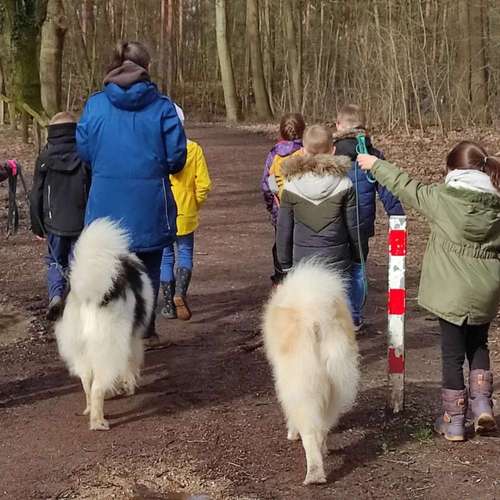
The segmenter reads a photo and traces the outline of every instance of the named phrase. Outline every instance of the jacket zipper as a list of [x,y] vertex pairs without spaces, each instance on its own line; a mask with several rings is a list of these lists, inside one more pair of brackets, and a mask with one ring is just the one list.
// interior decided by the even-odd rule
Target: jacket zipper
[[167,226],[169,231],[171,230],[169,220],[168,212],[168,208],[167,195],[165,185],[165,180],[162,180],[162,184],[164,197],[165,205],[165,215],[166,213]]
[[52,219],[51,203],[51,187],[49,183],[48,188],[48,201],[47,199],[48,207],[48,211],[49,219]]

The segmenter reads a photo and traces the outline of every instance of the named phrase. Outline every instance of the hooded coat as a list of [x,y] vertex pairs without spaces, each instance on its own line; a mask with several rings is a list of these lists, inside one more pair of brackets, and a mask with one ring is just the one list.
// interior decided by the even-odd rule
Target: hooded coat
[[279,207],[278,183],[276,179],[270,179],[270,170],[276,160],[283,160],[302,148],[302,140],[287,141],[283,140],[273,146],[266,159],[263,174],[261,180],[261,189],[267,209],[271,216],[271,221],[274,227],[277,223]]
[[90,173],[87,166],[80,159],[76,149],[76,123],[62,123],[48,126],[48,143],[37,159],[35,169],[32,188],[30,194],[30,207],[31,225],[33,233],[39,236],[49,233],[64,237],[77,237],[83,229],[85,209],[90,186]]
[[366,130],[358,128],[339,132],[333,135],[335,146],[335,155],[348,156],[352,162],[348,175],[352,182],[357,192],[359,208],[360,222],[360,229],[368,237],[372,237],[375,233],[376,203],[376,195],[378,195],[388,216],[397,215],[404,215],[404,210],[399,201],[388,189],[376,182],[370,182],[366,172],[362,171],[356,163],[358,153],[356,152],[357,141],[356,137],[362,133],[365,137],[368,153],[382,159],[384,158],[382,152],[372,146],[370,137],[367,135]]
[[413,207],[426,217],[430,225],[431,232],[423,259],[419,292],[419,304],[442,319],[456,325],[481,325],[491,322],[496,316],[500,299],[500,193],[490,188],[486,189],[474,179],[481,178],[483,186],[489,179],[487,175],[477,171],[473,172],[454,170],[445,183],[428,185],[412,179],[408,174],[388,162],[378,160],[371,170],[376,179],[401,199],[405,205]]
[[104,90],[89,97],[77,129],[78,150],[82,159],[91,165],[92,183],[85,218],[86,225],[101,217],[108,217],[121,223],[130,234],[132,252],[148,252],[161,249],[173,242],[176,236],[176,207],[169,181],[169,175],[179,172],[184,166],[186,159],[186,139],[183,128],[173,104],[169,98],[160,94],[155,84],[151,82],[146,70],[130,61],[125,61],[122,66],[110,72],[106,77]]
[[206,200],[212,184],[202,147],[194,141],[187,140],[187,158],[186,163],[182,171],[170,177],[173,192],[177,207],[177,236],[183,236],[192,233],[198,228],[199,222],[199,211]]
[[286,180],[279,210],[276,240],[278,259],[285,272],[304,258],[318,257],[335,266],[341,272],[349,271],[353,260],[358,261],[360,257],[360,247],[364,244],[359,239],[356,212],[356,200],[352,182],[347,176],[351,163],[349,158],[323,154],[321,155],[296,155],[286,160],[282,166],[282,172]]

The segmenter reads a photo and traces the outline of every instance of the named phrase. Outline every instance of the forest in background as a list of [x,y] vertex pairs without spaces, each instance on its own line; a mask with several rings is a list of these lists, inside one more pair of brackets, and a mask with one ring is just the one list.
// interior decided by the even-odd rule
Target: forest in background
[[0,120],[27,123],[29,118],[43,124],[47,117],[63,109],[80,110],[89,93],[99,89],[115,42],[126,39],[144,41],[154,55],[150,74],[160,87],[185,109],[189,117],[205,120],[214,119],[268,121],[287,111],[301,111],[311,120],[333,121],[339,106],[347,102],[357,102],[366,109],[369,123],[389,129],[438,127],[443,131],[456,127],[492,125],[500,119],[500,0],[0,0],[0,91],[1,95]]

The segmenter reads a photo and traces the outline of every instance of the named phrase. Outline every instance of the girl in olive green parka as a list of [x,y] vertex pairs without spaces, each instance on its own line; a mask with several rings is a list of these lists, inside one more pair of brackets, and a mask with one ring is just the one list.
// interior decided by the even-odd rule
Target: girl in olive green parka
[[[438,317],[442,333],[441,340],[443,367],[443,415],[436,420],[435,430],[449,440],[462,442],[465,438],[465,415],[468,407],[473,418],[476,432],[487,432],[496,429],[492,408],[492,392],[493,382],[488,349],[488,331],[491,322],[496,316],[500,299],[500,159],[491,156],[478,144],[466,141],[458,144],[447,156],[447,174],[444,183],[427,185],[415,180],[395,166],[370,155],[358,155],[358,161],[363,169],[371,171],[376,180],[401,200],[405,207],[413,207],[427,218],[431,231],[423,259],[418,303]],[[463,368],[466,356],[469,363],[469,391],[465,388]]]

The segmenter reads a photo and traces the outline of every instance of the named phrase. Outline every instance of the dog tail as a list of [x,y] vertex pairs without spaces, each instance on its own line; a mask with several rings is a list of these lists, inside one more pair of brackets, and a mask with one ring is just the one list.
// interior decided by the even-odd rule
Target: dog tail
[[120,258],[129,254],[129,236],[125,229],[117,223],[108,218],[101,218],[96,220],[83,230],[74,248],[74,254],[70,274],[70,283],[71,291],[78,297],[81,302],[94,303],[101,303],[106,293],[111,289],[120,272]]
[[295,310],[308,325],[302,324],[312,330],[315,323],[324,324],[332,319],[332,305],[339,304],[346,304],[346,284],[338,272],[319,258],[312,258],[300,262],[286,277],[282,285],[278,287],[271,298],[268,306],[285,308]]
[[[268,355],[273,358],[273,352],[280,352],[282,356],[288,350],[290,354],[290,362],[299,378],[310,374],[297,374],[306,367],[309,371],[312,366],[325,366],[328,377],[334,385],[342,413],[352,406],[357,390],[359,380],[358,351],[352,320],[346,297],[346,285],[339,273],[319,259],[309,259],[298,264],[287,276],[282,285],[278,287],[269,301],[264,317],[264,338]],[[297,353],[297,358],[293,359],[292,352]]]

